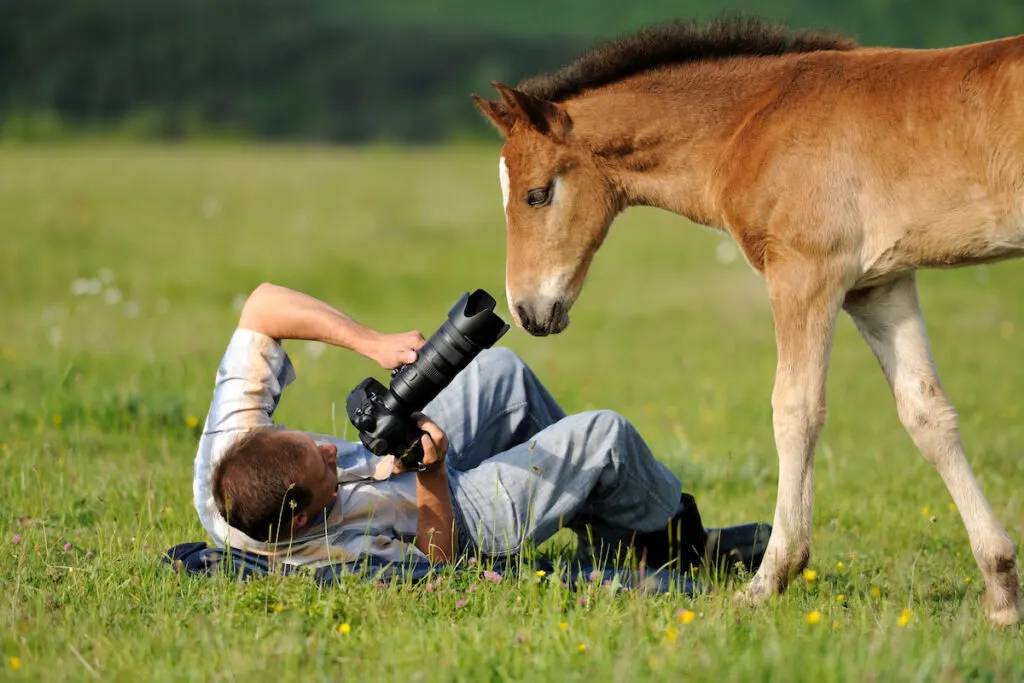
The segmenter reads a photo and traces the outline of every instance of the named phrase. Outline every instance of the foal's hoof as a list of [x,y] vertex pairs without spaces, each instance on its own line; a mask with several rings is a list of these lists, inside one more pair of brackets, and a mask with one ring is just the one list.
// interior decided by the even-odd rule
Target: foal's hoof
[[755,576],[754,580],[744,589],[734,593],[733,598],[739,604],[750,607],[754,607],[763,603],[772,597],[773,593],[769,586],[768,582],[761,581]]
[[747,589],[735,591],[732,597],[735,603],[743,607],[754,607],[764,600],[755,598],[755,596]]
[[1024,605],[1015,597],[1011,600],[993,598],[987,593],[985,598],[986,610],[989,618],[992,623],[998,626],[1011,626],[1019,623],[1024,615]]
[[989,619],[997,626],[1011,626],[1020,622],[1022,616],[1020,607],[1007,607],[1002,609],[992,610],[988,612]]

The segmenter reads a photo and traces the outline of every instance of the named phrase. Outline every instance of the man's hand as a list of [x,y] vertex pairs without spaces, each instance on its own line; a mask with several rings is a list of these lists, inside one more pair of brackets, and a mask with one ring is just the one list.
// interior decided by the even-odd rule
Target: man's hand
[[448,477],[444,462],[449,446],[448,438],[441,429],[424,415],[417,413],[414,416],[420,429],[426,433],[420,438],[424,452],[423,463],[427,469],[416,473],[417,507],[418,512],[416,546],[432,561],[445,562],[452,558],[455,544],[454,514],[450,496]]
[[[449,448],[449,441],[447,436],[439,426],[421,413],[413,413],[412,417],[416,420],[417,425],[424,433],[420,442],[424,453],[422,461],[428,472],[442,467]],[[396,458],[393,465],[393,474],[399,474],[409,471],[400,459]]]
[[381,334],[367,350],[366,354],[384,368],[390,370],[405,364],[413,362],[417,359],[417,351],[425,344],[425,340],[421,333],[416,330],[404,333],[394,334]]
[[434,469],[442,464],[447,454],[449,443],[448,437],[441,428],[424,415],[415,412],[414,416],[420,429],[427,433],[420,437],[424,452],[422,463],[429,469]]

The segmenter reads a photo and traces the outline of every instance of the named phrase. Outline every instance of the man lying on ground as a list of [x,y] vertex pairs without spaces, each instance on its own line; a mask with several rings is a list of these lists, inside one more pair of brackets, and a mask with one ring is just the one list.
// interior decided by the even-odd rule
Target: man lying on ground
[[202,523],[217,545],[253,552],[284,563],[314,567],[371,557],[399,563],[411,559],[449,561],[464,553],[504,558],[518,553],[527,542],[539,545],[565,526],[577,533],[583,549],[617,554],[630,550],[650,568],[686,569],[704,562],[736,561],[753,570],[760,564],[770,531],[768,524],[752,524],[722,529],[704,529],[694,498],[682,492],[679,479],[654,457],[642,438],[624,417],[607,409],[567,415],[528,366],[508,348],[483,350],[419,415],[425,470],[406,473],[396,458],[375,456],[360,443],[276,426],[273,417],[284,390],[296,377],[282,340],[312,340],[354,351],[389,369],[414,361],[425,340],[419,332],[380,334],[312,296],[266,283],[249,295],[216,376],[213,397],[194,463],[194,501]]

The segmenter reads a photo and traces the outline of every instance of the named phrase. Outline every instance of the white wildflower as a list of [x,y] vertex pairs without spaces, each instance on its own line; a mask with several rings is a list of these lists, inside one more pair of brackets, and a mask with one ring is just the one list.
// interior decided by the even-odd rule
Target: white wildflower
[[738,255],[736,246],[730,241],[722,241],[717,246],[715,250],[716,259],[720,264],[727,265],[736,261]]
[[324,353],[325,345],[319,342],[313,341],[307,341],[305,346],[307,354],[315,359],[320,357]]
[[77,278],[72,282],[71,291],[74,296],[94,296],[100,293],[103,284],[97,279],[93,278]]
[[208,220],[211,220],[217,217],[221,211],[221,203],[216,197],[208,197],[202,202],[201,210],[203,217]]

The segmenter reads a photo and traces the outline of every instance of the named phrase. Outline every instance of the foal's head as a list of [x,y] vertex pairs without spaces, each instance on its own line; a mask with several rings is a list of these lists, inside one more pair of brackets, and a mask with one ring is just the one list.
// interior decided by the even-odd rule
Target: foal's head
[[563,105],[537,98],[499,83],[494,83],[502,99],[490,101],[473,96],[475,103],[506,138],[501,153],[499,171],[507,228],[506,289],[509,307],[516,324],[537,337],[562,331],[569,323],[568,312],[580,291],[593,256],[601,244],[617,211],[617,202],[611,185],[598,166],[591,151],[573,135],[573,123]]

